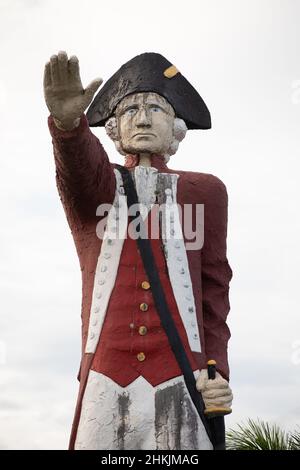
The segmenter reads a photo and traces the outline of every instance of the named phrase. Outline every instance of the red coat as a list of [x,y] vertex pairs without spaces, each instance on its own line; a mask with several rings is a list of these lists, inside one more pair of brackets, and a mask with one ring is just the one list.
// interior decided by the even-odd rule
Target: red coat
[[[113,164],[109,160],[100,142],[90,130],[84,115],[78,128],[71,131],[60,131],[49,117],[49,127],[52,135],[57,173],[57,185],[76,246],[82,272],[82,340],[83,352],[80,370],[80,387],[69,447],[73,448],[81,410],[81,404],[89,371],[92,365],[97,370],[97,354],[84,353],[89,327],[89,320],[96,267],[102,241],[96,234],[96,228],[99,218],[96,214],[96,209],[101,203],[113,203],[116,186]],[[227,194],[225,185],[213,175],[200,173],[170,170],[160,157],[153,157],[151,164],[161,172],[178,174],[177,201],[180,205],[189,204],[204,204],[204,244],[201,250],[187,252],[202,348],[202,353],[192,353],[194,362],[200,370],[206,367],[206,361],[213,357],[217,362],[219,371],[227,379],[229,375],[227,356],[227,345],[230,335],[226,320],[230,308],[228,296],[229,284],[232,274],[226,255],[227,215]],[[106,324],[104,323],[102,334],[104,334]],[[184,329],[181,336],[184,337]]]

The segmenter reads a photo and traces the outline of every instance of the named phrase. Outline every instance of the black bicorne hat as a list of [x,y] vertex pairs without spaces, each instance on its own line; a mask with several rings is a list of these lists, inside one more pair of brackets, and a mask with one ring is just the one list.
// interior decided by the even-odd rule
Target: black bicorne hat
[[95,97],[87,112],[87,118],[91,127],[100,126],[104,126],[107,119],[113,115],[116,107],[123,98],[133,93],[146,92],[155,92],[162,96],[171,104],[175,111],[176,116],[184,120],[189,129],[207,129],[211,128],[211,120],[209,110],[200,95],[178,70],[165,58],[161,55],[156,53],[144,53],[135,57],[126,63],[108,80]]

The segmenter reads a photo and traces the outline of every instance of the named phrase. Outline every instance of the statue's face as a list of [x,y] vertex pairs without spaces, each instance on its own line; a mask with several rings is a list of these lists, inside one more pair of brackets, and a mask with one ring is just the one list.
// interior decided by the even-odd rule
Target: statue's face
[[165,155],[173,140],[173,133],[175,114],[172,107],[164,97],[152,92],[144,92],[130,95],[124,98],[117,107],[116,114],[120,145],[124,152],[133,154],[144,153]]

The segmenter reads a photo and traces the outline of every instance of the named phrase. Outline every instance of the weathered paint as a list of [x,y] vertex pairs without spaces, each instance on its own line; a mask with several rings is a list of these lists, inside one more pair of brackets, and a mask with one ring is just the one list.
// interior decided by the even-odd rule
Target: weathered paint
[[[187,390],[182,376],[174,378],[153,388],[141,375],[125,389],[104,375],[91,370],[89,376],[82,405],[82,411],[77,434],[75,449],[80,450],[88,449],[99,450],[116,450],[159,449],[164,450],[211,449],[212,447],[205,430]],[[200,371],[194,372],[196,378]]]

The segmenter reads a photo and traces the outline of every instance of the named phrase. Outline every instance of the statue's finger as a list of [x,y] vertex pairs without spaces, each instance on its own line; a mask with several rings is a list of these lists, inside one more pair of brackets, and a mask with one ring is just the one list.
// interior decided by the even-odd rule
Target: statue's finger
[[217,380],[208,380],[205,386],[206,389],[224,389],[229,388],[228,382],[227,381],[223,379],[224,380],[219,380],[215,379]]
[[45,89],[47,87],[50,87],[52,84],[51,73],[51,69],[50,62],[47,62],[45,66],[44,73],[44,81],[43,81]]
[[61,82],[66,83],[68,80],[68,57],[65,51],[60,51],[58,54],[58,71],[60,78]]
[[203,391],[202,396],[203,394],[203,398],[208,399],[210,399],[216,397],[226,397],[227,399],[231,399],[232,397],[232,393],[230,389],[224,390],[220,389],[216,389],[214,390],[207,390]]
[[52,55],[54,56],[51,56],[50,61],[51,75],[52,85],[58,85],[60,80],[59,76],[58,67],[58,59],[56,55]]
[[71,81],[78,82],[78,80],[81,84],[80,72],[79,71],[79,62],[77,57],[75,56],[71,56],[68,62],[68,71],[69,77]]
[[216,398],[208,399],[205,400],[205,404],[207,407],[212,406],[222,406],[231,407],[232,403],[232,397],[220,397]]

